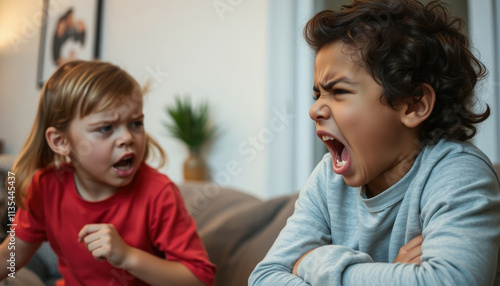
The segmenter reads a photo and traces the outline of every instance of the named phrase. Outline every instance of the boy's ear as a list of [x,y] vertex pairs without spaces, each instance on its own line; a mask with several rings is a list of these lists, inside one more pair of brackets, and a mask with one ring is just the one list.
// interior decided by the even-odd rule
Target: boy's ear
[[67,138],[65,133],[59,131],[54,127],[48,127],[45,133],[47,143],[53,152],[57,154],[62,156],[66,156],[70,154],[70,146]]
[[432,86],[424,82],[420,87],[423,94],[420,100],[416,101],[413,97],[409,98],[402,103],[402,109],[401,120],[404,125],[410,128],[415,128],[429,117],[433,110],[436,98],[435,92]]

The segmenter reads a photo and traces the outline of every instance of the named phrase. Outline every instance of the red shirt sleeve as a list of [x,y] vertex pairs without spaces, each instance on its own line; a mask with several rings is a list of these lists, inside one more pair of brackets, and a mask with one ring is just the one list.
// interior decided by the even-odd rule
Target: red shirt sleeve
[[156,248],[165,253],[165,259],[173,261],[178,261],[182,263],[199,279],[207,285],[213,285],[216,267],[210,262],[202,241],[196,231],[196,225],[194,220],[191,215],[187,212],[184,202],[177,187],[171,182],[159,195],[154,204],[151,227],[152,237],[152,242]]
[[45,224],[44,206],[43,197],[41,192],[40,179],[42,172],[38,171],[33,177],[31,182],[27,188],[26,210],[19,208],[17,212],[13,223],[17,224],[16,231],[16,236],[27,242],[34,243],[42,242],[47,240]]

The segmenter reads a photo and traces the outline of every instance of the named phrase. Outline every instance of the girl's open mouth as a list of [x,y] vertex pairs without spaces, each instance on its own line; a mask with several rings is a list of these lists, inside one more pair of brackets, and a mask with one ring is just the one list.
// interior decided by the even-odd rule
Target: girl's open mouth
[[134,154],[128,154],[124,156],[119,160],[119,161],[112,165],[115,170],[120,175],[128,175],[129,172],[134,170],[133,169],[135,158]]
[[126,170],[130,169],[133,165],[134,160],[134,156],[132,155],[129,155],[125,156],[112,166],[116,169],[119,170]]

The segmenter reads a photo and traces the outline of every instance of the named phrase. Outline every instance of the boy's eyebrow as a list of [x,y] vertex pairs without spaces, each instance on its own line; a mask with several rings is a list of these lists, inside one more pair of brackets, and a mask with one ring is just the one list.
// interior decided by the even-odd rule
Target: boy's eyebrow
[[320,83],[321,87],[325,90],[329,90],[335,85],[338,83],[342,82],[348,84],[353,84],[353,81],[350,80],[345,77],[342,77],[336,80],[331,81],[326,84],[324,84]]
[[[354,82],[352,80],[348,79],[345,77],[341,77],[341,78],[329,82],[325,84],[320,83],[319,85],[325,90],[329,90],[335,85],[338,83],[343,82],[341,83],[351,84],[351,86]],[[315,84],[313,87],[313,91],[316,92],[320,92],[318,87]]]
[[[334,80],[331,81],[325,84],[321,83],[319,84],[324,90],[328,90],[332,89],[333,86],[340,82],[342,82],[348,84],[354,84],[354,81],[351,80],[345,77],[341,77],[341,78]],[[315,92],[319,92],[319,89],[317,85],[313,85],[313,91]]]

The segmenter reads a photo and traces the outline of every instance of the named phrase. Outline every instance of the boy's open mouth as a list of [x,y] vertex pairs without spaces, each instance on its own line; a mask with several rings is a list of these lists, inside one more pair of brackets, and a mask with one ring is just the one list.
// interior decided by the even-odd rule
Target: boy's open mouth
[[322,139],[325,144],[327,145],[328,149],[332,152],[336,167],[344,167],[347,162],[349,156],[347,148],[345,148],[344,144],[332,137],[327,135],[322,135]]
[[115,168],[119,170],[127,170],[132,167],[134,160],[134,156],[132,155],[129,155],[125,156],[112,166]]

